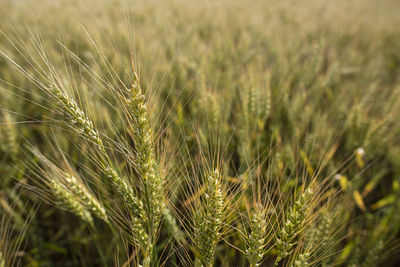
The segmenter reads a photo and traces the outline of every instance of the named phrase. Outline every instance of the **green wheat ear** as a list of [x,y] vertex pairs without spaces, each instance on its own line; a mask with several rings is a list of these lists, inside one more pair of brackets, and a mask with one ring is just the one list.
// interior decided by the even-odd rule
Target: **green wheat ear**
[[69,97],[64,91],[54,84],[49,87],[49,91],[58,101],[58,105],[64,113],[69,122],[74,125],[76,130],[80,131],[83,136],[95,144],[96,144],[99,149],[105,152],[105,148],[98,132],[94,127],[93,123],[86,115],[78,106],[74,99]]
[[146,98],[142,91],[138,74],[134,69],[133,73],[134,77],[131,88],[128,91],[128,95],[123,99],[127,107],[128,112],[127,115],[131,123],[130,133],[135,145],[135,156],[134,161],[136,169],[140,178],[143,179],[144,185],[146,209],[148,215],[150,226],[149,232],[155,233],[160,222],[163,197],[163,181],[158,172],[158,168],[153,145],[153,134],[150,125],[150,119],[148,113],[148,107],[146,102]]
[[275,262],[276,267],[280,261],[292,253],[292,248],[296,243],[296,238],[302,229],[304,225],[311,198],[313,193],[309,187],[299,198],[290,209],[289,214],[283,227],[281,231],[277,234],[276,239],[276,248],[278,252],[277,258]]
[[67,173],[65,173],[65,180],[71,190],[75,196],[79,197],[86,208],[103,221],[108,222],[108,220],[106,212],[104,208],[100,202],[94,197],[82,183],[83,182],[79,182],[77,178]]
[[122,197],[132,213],[131,219],[130,221],[132,233],[132,241],[137,244],[143,249],[148,248],[148,236],[146,228],[147,220],[144,207],[142,201],[136,197],[132,188],[118,175],[114,169],[110,168],[106,168],[106,172],[107,176],[111,181],[113,185]]
[[224,212],[224,198],[221,187],[220,175],[217,169],[208,177],[208,182],[206,191],[203,196],[199,210],[194,217],[194,236],[195,244],[200,254],[199,259],[203,266],[208,267],[213,265],[216,246],[220,236],[220,234]]
[[294,267],[297,266],[311,266],[310,262],[314,259],[321,258],[321,264],[326,265],[323,258],[324,254],[326,255],[326,251],[328,251],[331,245],[332,239],[332,232],[331,234],[333,220],[327,210],[320,213],[320,220],[312,225],[308,227],[304,235],[304,241],[301,252],[295,256],[290,265]]
[[248,260],[251,266],[259,266],[262,260],[265,253],[266,226],[266,222],[261,209],[256,209],[258,210],[254,211],[249,222],[250,230],[249,234],[247,236],[247,247],[245,253]]
[[76,196],[63,186],[55,180],[50,180],[49,182],[49,186],[50,186],[54,195],[59,202],[60,206],[73,213],[79,217],[84,221],[88,222],[91,225],[93,225],[93,219],[90,212],[82,205],[80,201]]
[[164,206],[162,209],[163,220],[165,224],[165,226],[168,231],[174,238],[176,240],[181,243],[185,241],[185,236],[183,231],[179,228],[178,223],[176,219],[169,208],[167,206],[166,208],[164,203]]

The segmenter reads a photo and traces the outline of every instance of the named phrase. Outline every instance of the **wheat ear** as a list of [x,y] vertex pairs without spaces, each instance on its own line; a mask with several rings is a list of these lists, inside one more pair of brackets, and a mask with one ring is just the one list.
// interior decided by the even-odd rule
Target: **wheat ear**
[[199,251],[199,259],[203,266],[208,267],[213,265],[216,246],[219,239],[222,224],[224,207],[224,198],[221,187],[220,175],[217,169],[212,174],[208,176],[208,183],[206,191],[203,196],[199,210],[194,217],[194,236],[195,244]]
[[144,185],[144,201],[146,210],[148,215],[149,225],[149,231],[153,236],[153,240],[157,230],[161,216],[161,212],[163,205],[163,183],[162,179],[158,173],[158,169],[153,146],[153,139],[145,96],[142,91],[139,77],[135,69],[133,69],[134,79],[131,87],[128,91],[128,95],[123,100],[127,107],[127,116],[132,123],[130,128],[131,132],[131,136],[135,145],[135,156],[134,161],[137,172],[139,176],[143,181]]
[[147,220],[144,207],[142,202],[134,193],[132,188],[118,175],[114,169],[110,168],[106,168],[106,173],[108,177],[111,181],[116,189],[123,198],[132,213],[131,224],[131,229],[133,234],[132,238],[134,242],[144,249],[148,246],[148,235],[145,227]]
[[256,209],[258,210],[254,211],[249,222],[250,230],[249,234],[247,236],[247,247],[245,253],[248,260],[251,266],[258,266],[262,260],[265,253],[264,248],[265,248],[266,230],[266,222],[261,210]]
[[78,106],[76,102],[71,98],[61,89],[55,85],[50,85],[49,90],[52,94],[58,101],[58,104],[64,112],[70,123],[74,125],[77,130],[81,131],[82,135],[89,140],[96,144],[99,149],[105,151],[103,143],[100,138],[98,131],[94,127],[93,123]]
[[276,237],[276,248],[278,252],[277,258],[275,262],[276,267],[280,261],[292,253],[292,248],[296,243],[295,241],[303,226],[306,218],[306,214],[308,210],[309,206],[309,202],[312,196],[312,191],[309,187],[299,198],[290,209],[289,214],[283,227]]
[[60,203],[60,206],[62,206],[73,213],[79,217],[83,220],[87,222],[91,225],[93,225],[93,219],[90,212],[80,203],[79,199],[76,198],[76,196],[63,186],[53,179],[49,180],[49,185],[52,191],[56,198]]
[[99,218],[106,222],[108,222],[108,220],[106,212],[104,208],[96,198],[88,190],[82,182],[79,182],[77,178],[67,173],[64,173],[65,179],[65,181],[68,185],[71,190],[75,195],[81,199],[81,201],[87,209],[91,211],[95,215]]

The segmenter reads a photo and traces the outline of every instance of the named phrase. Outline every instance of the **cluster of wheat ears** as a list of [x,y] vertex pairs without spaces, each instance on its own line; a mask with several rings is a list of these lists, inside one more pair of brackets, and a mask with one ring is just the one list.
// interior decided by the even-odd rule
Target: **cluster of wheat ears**
[[[127,174],[116,168],[117,164],[110,155],[113,151],[106,147],[103,140],[107,136],[102,136],[96,128],[93,121],[67,92],[66,86],[57,75],[57,72],[48,65],[52,74],[43,81],[37,80],[4,53],[2,55],[18,70],[41,88],[52,99],[63,116],[66,124],[91,145],[90,156],[103,175],[102,181],[104,188],[109,185],[111,194],[117,194],[120,199],[121,211],[124,215],[116,215],[115,207],[104,205],[101,193],[95,192],[81,179],[79,175],[68,162],[67,156],[63,156],[61,162],[55,163],[33,146],[29,149],[36,159],[29,168],[34,169],[41,191],[50,194],[49,201],[58,207],[73,213],[91,226],[95,228],[94,217],[109,225],[112,231],[120,231],[129,244],[136,248],[130,257],[136,257],[137,264],[143,266],[152,266],[157,263],[156,247],[160,230],[160,222],[163,218],[168,229],[180,245],[184,245],[190,242],[195,255],[193,264],[197,266],[213,266],[217,246],[226,231],[241,231],[240,229],[227,229],[237,224],[231,220],[238,219],[233,209],[245,198],[257,195],[257,192],[249,192],[241,197],[239,191],[244,189],[228,189],[225,184],[226,178],[220,170],[220,162],[201,171],[199,181],[194,185],[197,196],[190,208],[191,218],[186,218],[188,225],[179,225],[168,204],[165,186],[165,170],[160,169],[160,162],[155,147],[156,142],[150,119],[148,104],[140,82],[139,76],[134,67],[130,86],[119,90],[111,89],[118,100],[118,106],[126,120],[124,126],[129,138],[133,143],[130,147],[123,147],[123,161],[132,166],[132,173]],[[313,214],[318,214],[326,205],[316,208],[312,204],[318,190],[323,190],[305,182],[288,210],[281,217],[282,222],[271,217],[272,202],[262,196],[254,199],[254,205],[245,217],[247,227],[241,233],[246,245],[243,252],[251,266],[259,266],[269,250],[276,249],[275,266],[288,257],[292,266],[309,266],[312,260],[311,248],[303,247],[293,254],[307,223],[311,223]],[[315,228],[315,235],[323,235],[319,228]],[[324,222],[323,227],[329,228],[331,222]],[[273,192],[263,192],[261,194],[278,194]],[[260,190],[269,190],[262,186]],[[46,59],[45,52],[41,55]]]
[[[326,22],[306,21],[314,12],[283,3],[271,5],[256,0],[253,7],[239,1],[192,3],[176,0],[163,4],[158,1],[134,5],[127,1],[104,1],[97,6],[73,1],[74,5],[51,3],[36,7],[42,15],[21,15],[19,3],[0,3],[0,7],[9,7],[11,24],[0,24],[0,231],[0,266],[201,266],[377,266],[384,263],[396,264],[399,245],[400,169],[400,101],[398,39],[390,17],[373,27],[361,14],[353,29],[345,18],[338,21],[347,27],[337,28]],[[339,11],[326,11],[327,22],[338,14],[347,1],[338,1]],[[362,10],[371,16],[377,12],[370,3]],[[309,7],[324,11],[323,5],[313,0]],[[84,27],[72,21],[89,16]],[[23,17],[41,27],[16,22]],[[374,33],[381,42],[368,39]],[[0,8],[0,16],[8,11]]]

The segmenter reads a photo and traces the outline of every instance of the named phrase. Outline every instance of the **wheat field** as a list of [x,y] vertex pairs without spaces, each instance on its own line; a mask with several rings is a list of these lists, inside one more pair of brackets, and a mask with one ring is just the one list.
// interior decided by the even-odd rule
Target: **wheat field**
[[285,0],[281,1],[193,0],[2,0],[0,7],[0,267],[17,266],[204,266],[291,266],[398,266],[400,261],[400,2],[393,0]]

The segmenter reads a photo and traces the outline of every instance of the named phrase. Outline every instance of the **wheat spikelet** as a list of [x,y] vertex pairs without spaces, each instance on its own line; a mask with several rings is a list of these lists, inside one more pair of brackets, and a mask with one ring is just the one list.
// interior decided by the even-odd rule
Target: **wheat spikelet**
[[74,172],[64,157],[64,164],[68,170],[67,172],[57,166],[37,149],[35,148],[31,148],[31,152],[38,158],[42,166],[34,163],[40,174],[36,175],[41,179],[44,179],[45,182],[60,203],[61,204],[74,213],[77,214],[86,221],[92,221],[91,214],[92,213],[103,221],[108,222],[106,211],[102,205],[84,183],[78,174],[70,174]]
[[105,153],[105,149],[103,143],[100,138],[98,131],[94,127],[93,123],[78,106],[74,99],[70,98],[65,92],[56,85],[49,86],[49,90],[52,94],[58,101],[58,104],[65,114],[70,123],[74,125],[76,129],[80,131],[84,137],[92,142],[97,145],[97,147]]
[[106,173],[108,177],[111,181],[116,189],[124,199],[127,204],[134,214],[139,217],[143,219],[145,218],[143,204],[141,200],[137,198],[131,186],[126,183],[116,172],[114,169],[108,168],[107,167],[106,172]]
[[135,156],[134,160],[136,169],[139,175],[143,180],[145,187],[145,200],[151,228],[150,231],[154,233],[156,230],[160,221],[163,196],[163,182],[157,171],[157,164],[153,147],[153,143],[152,134],[145,96],[142,91],[138,75],[134,69],[134,80],[126,98],[124,100],[128,108],[128,114],[129,118],[132,122],[131,135],[135,145]]
[[130,186],[111,168],[107,168],[106,171],[108,177],[111,181],[116,189],[123,198],[132,213],[131,220],[131,229],[133,233],[133,239],[135,243],[139,244],[142,248],[146,248],[148,245],[148,236],[146,228],[147,220],[144,207],[142,201],[135,196],[134,192]]
[[163,219],[165,226],[170,234],[179,242],[183,242],[185,237],[183,232],[182,231],[178,226],[177,220],[176,219],[171,212],[171,211],[169,208],[165,207],[163,207],[162,211]]
[[130,230],[132,231],[131,240],[141,248],[145,250],[151,249],[150,248],[151,244],[149,242],[149,238],[145,228],[141,220],[134,216],[132,216],[129,223],[130,223]]
[[299,198],[290,209],[289,214],[283,228],[276,237],[276,247],[278,254],[275,264],[277,266],[280,261],[292,253],[292,248],[295,244],[295,240],[304,224],[306,218],[306,214],[309,206],[309,202],[312,196],[312,191],[309,187]]
[[75,195],[70,192],[65,187],[61,185],[55,180],[51,180],[50,179],[49,184],[54,195],[59,202],[61,207],[62,206],[73,213],[79,217],[83,220],[87,222],[91,225],[93,225],[93,219],[89,211],[80,203],[79,199],[77,199]]
[[195,244],[199,251],[199,260],[204,266],[208,267],[213,265],[214,259],[215,249],[220,236],[220,232],[223,218],[224,200],[220,182],[220,175],[217,169],[212,174],[208,176],[208,182],[206,191],[204,194],[203,199],[199,208],[200,210],[195,214],[194,221],[194,236]]
[[305,241],[305,247],[310,248],[314,246],[317,246],[316,251],[322,252],[329,248],[331,235],[332,220],[331,215],[326,212],[321,214],[321,218],[319,222],[308,230],[306,234]]
[[68,186],[75,195],[81,199],[82,203],[84,203],[85,207],[92,212],[99,218],[106,222],[108,221],[107,215],[105,210],[104,208],[100,203],[88,190],[83,184],[83,183],[78,181],[78,179],[71,175],[67,173],[64,173],[65,178],[65,182],[69,185]]
[[310,255],[307,251],[306,253],[300,254],[293,262],[290,266],[293,267],[308,267],[312,265],[309,262]]
[[264,250],[265,246],[266,230],[266,224],[265,219],[261,211],[257,209],[257,210],[253,212],[252,216],[249,223],[250,227],[250,232],[247,237],[247,247],[245,252],[248,260],[251,266],[258,266],[262,260],[265,252]]

